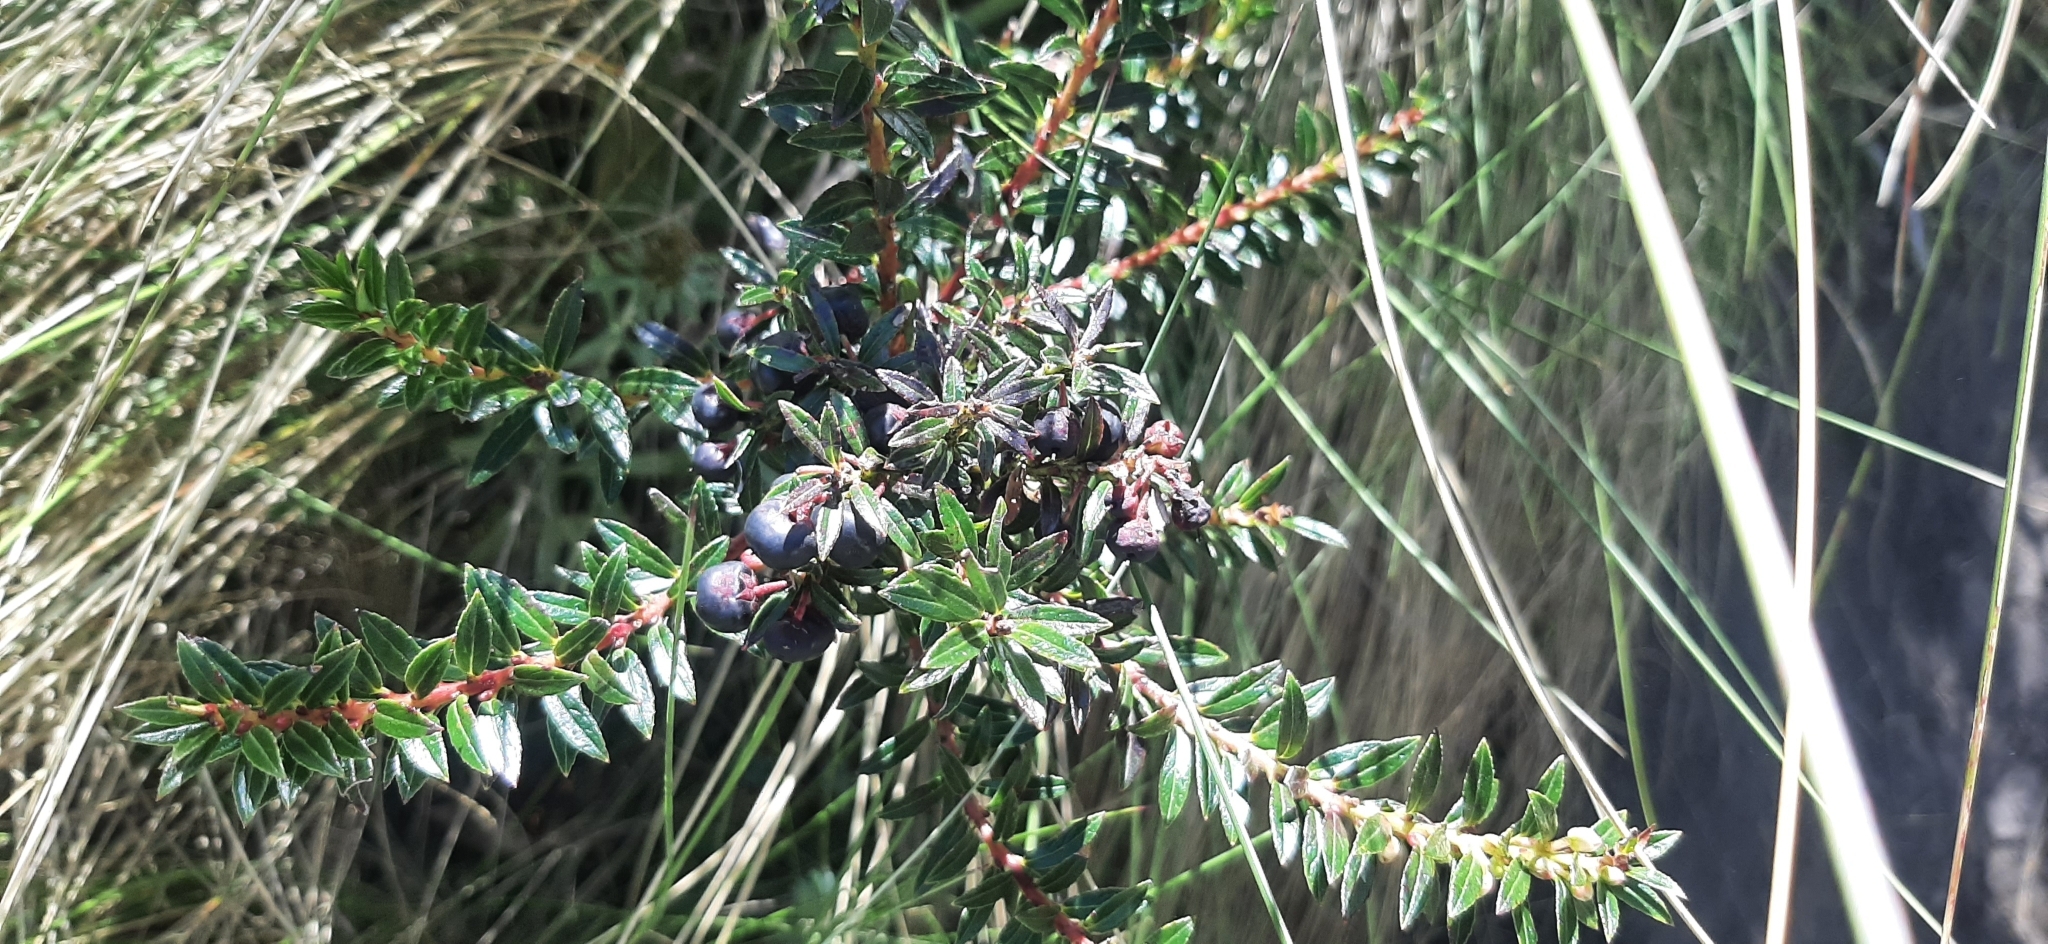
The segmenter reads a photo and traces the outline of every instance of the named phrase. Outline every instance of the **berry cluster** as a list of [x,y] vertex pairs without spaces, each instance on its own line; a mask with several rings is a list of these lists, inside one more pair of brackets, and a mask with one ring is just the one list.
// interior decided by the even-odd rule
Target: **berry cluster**
[[[1130,347],[1099,343],[1116,312],[1113,294],[1096,295],[1084,321],[1049,292],[1032,293],[1010,317],[989,317],[951,305],[910,304],[876,314],[877,300],[864,283],[790,285],[785,278],[769,304],[727,311],[715,319],[706,354],[663,325],[642,325],[639,337],[671,364],[700,367],[702,376],[675,419],[697,475],[747,509],[730,559],[702,572],[694,586],[694,613],[712,630],[745,639],[772,657],[800,662],[820,656],[838,632],[856,629],[855,613],[876,611],[874,591],[902,570],[888,533],[892,515],[928,524],[939,520],[938,492],[962,502],[1007,552],[1048,559],[1045,577],[1031,589],[1090,603],[1067,586],[1106,549],[1111,563],[1150,564],[1159,557],[1168,526],[1193,533],[1216,521],[1186,457],[1187,437],[1171,419],[1153,419],[1155,399],[1139,375],[1096,358]],[[863,507],[852,499],[856,486],[870,489],[878,500]]]

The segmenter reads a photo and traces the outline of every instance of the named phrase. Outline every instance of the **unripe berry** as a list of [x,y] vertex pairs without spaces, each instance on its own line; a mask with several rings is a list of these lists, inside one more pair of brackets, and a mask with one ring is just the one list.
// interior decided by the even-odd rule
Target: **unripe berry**
[[1170,420],[1161,420],[1154,423],[1146,429],[1143,437],[1142,446],[1145,452],[1168,458],[1178,458],[1186,448],[1186,438],[1181,429]]
[[741,598],[741,594],[754,588],[758,582],[752,570],[739,561],[728,561],[711,566],[700,575],[696,583],[694,603],[698,614],[708,625],[723,632],[737,632],[745,630],[754,616],[758,602]]
[[768,567],[778,570],[787,570],[806,566],[816,560],[817,550],[814,520],[796,521],[784,510],[782,498],[766,499],[747,516],[743,532],[754,554]]
[[820,657],[839,635],[833,627],[816,608],[811,608],[801,618],[788,614],[769,623],[762,631],[760,645],[764,652],[772,658],[791,663],[809,661]]
[[738,465],[735,459],[735,443],[702,442],[696,445],[692,452],[692,464],[699,476],[708,481],[717,482],[729,482],[737,475]]
[[721,398],[714,384],[706,383],[699,386],[691,398],[691,414],[707,433],[718,434],[730,429],[739,422],[740,412]]

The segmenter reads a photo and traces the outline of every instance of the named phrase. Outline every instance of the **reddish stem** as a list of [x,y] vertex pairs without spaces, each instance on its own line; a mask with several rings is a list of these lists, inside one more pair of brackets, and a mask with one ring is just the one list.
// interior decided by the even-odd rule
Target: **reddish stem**
[[[992,814],[970,790],[963,802],[963,811],[968,818],[978,839],[982,842],[995,866],[1009,873],[1025,899],[1035,906],[1050,909],[1055,929],[1071,944],[1092,944],[1089,936],[1080,922],[1064,912],[1054,900],[1036,884],[1029,874],[1024,858],[1010,851],[995,831]],[[960,752],[954,726],[951,721],[940,720],[937,725],[940,744],[957,756]]]
[[[261,725],[282,733],[302,720],[321,727],[339,717],[354,729],[361,729],[375,713],[375,702],[389,700],[425,713],[435,712],[459,698],[474,697],[484,701],[493,698],[514,681],[514,668],[522,665],[557,666],[552,652],[533,655],[514,653],[509,664],[466,679],[441,682],[424,694],[394,693],[378,699],[346,699],[332,706],[304,707],[264,713],[237,699],[226,703],[205,703],[197,708],[199,715],[218,729],[240,735]],[[631,613],[615,618],[597,650],[608,651],[621,646],[636,632],[663,618],[673,602],[665,592],[645,601]]]
[[1074,111],[1082,86],[1100,63],[1100,48],[1111,28],[1118,22],[1120,15],[1119,0],[1107,0],[1079,44],[1079,57],[1036,135],[1032,151],[1018,167],[1002,191],[1002,207],[1013,209],[1021,192],[1038,178],[1051,147],[1053,139]]

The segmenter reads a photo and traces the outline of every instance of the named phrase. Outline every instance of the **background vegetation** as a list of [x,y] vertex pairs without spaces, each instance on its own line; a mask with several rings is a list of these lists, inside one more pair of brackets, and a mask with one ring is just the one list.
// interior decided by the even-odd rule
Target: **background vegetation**
[[[677,719],[674,804],[709,828],[686,855],[661,848],[663,741],[506,792],[472,778],[360,807],[325,791],[243,829],[204,779],[155,801],[154,751],[118,742],[105,706],[173,687],[175,633],[207,634],[248,655],[310,650],[311,611],[370,607],[424,631],[453,624],[464,561],[544,581],[599,515],[658,521],[634,495],[684,468],[673,440],[640,442],[624,508],[606,506],[589,471],[537,451],[480,490],[463,483],[480,435],[446,417],[408,418],[321,377],[333,336],[279,318],[292,243],[403,245],[428,298],[491,303],[514,323],[537,327],[556,288],[583,274],[607,327],[578,357],[628,360],[628,326],[646,318],[701,332],[726,298],[727,205],[785,218],[848,171],[789,146],[743,99],[804,54],[778,5],[642,0],[595,2],[0,2],[0,798],[11,939],[613,940],[628,923],[696,941],[766,938],[862,901],[870,879],[828,857],[835,804],[872,802],[842,763],[873,748],[879,715],[810,743],[827,682],[709,650],[697,654],[702,701]],[[1420,86],[1444,120],[1413,180],[1386,180],[1377,231],[1413,374],[1514,625],[1533,645],[1549,687],[1583,709],[1579,736],[1618,802],[1690,836],[1668,864],[1717,940],[1757,936],[1768,883],[1780,700],[1637,233],[1558,5],[1545,2],[1337,3],[1334,41],[1377,115]],[[1926,32],[1996,127],[1965,136],[1972,108],[1945,74],[1915,99],[1916,43],[1894,4],[1826,0],[1802,7],[1823,324],[1821,536],[1817,615],[1902,885],[1939,920],[1967,744],[2036,228],[2048,23],[2016,0],[1925,10]],[[1164,609],[1239,656],[1339,679],[1332,733],[1351,739],[1439,728],[1456,757],[1487,736],[1509,783],[1532,783],[1556,752],[1454,540],[1375,334],[1356,243],[1305,239],[1252,247],[1258,266],[1208,265],[1153,365],[1171,416],[1205,412],[1203,467],[1292,455],[1301,510],[1343,527],[1353,550],[1295,557],[1280,574],[1181,589]],[[1695,1],[1601,6],[1673,209],[1783,509],[1793,507],[1794,170],[1773,8]],[[2040,870],[2048,748],[2026,722],[2041,703],[2039,514],[2023,488],[2007,630],[1957,935],[1970,942],[2048,937]],[[1238,152],[1292,141],[1298,107],[1329,109],[1315,10],[1289,1],[1263,19],[1227,2],[1210,7],[1208,42],[1235,68],[1185,94],[1187,192]],[[1131,809],[1100,847],[1217,938],[1273,933],[1237,855],[1212,831],[1159,829],[1155,812]],[[914,3],[940,29],[1034,43],[1048,28],[1036,3]],[[1281,908],[1300,940],[1393,937],[1386,907],[1343,918],[1282,881]],[[1847,937],[1819,842],[1804,844],[1799,939]],[[1099,809],[1086,778],[1115,776],[1098,731],[1074,735],[1075,813]],[[1948,188],[1921,211],[1875,202],[1900,177],[1917,197],[1949,165]],[[781,821],[750,825],[751,800],[789,785],[796,795]],[[730,883],[709,880],[749,840],[757,857]],[[925,932],[877,909],[876,936]]]

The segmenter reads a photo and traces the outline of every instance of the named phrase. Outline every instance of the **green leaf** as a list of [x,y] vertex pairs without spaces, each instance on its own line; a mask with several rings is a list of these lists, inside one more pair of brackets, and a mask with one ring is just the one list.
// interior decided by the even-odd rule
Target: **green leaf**
[[1319,520],[1301,515],[1291,515],[1281,521],[1280,525],[1304,537],[1322,544],[1339,548],[1349,548],[1348,539],[1335,527]]
[[676,577],[680,569],[668,555],[644,535],[621,522],[608,519],[597,519],[595,526],[608,551],[620,546],[627,547],[630,565],[662,577]]
[[199,697],[209,702],[222,703],[232,701],[233,697],[224,674],[199,648],[192,637],[180,634],[177,644],[177,654],[180,668],[188,683]]
[[1540,944],[1540,940],[1533,915],[1527,907],[1513,909],[1513,922],[1516,934],[1517,944]]
[[495,773],[488,765],[478,747],[475,714],[467,698],[457,698],[449,706],[444,716],[446,732],[449,740],[457,755],[472,769],[487,775]]
[[346,694],[347,687],[353,675],[357,660],[363,650],[361,643],[350,643],[345,647],[323,658],[307,687],[299,693],[299,702],[309,706],[324,706],[331,705]]
[[539,423],[534,411],[548,408],[544,402],[532,408],[511,410],[503,421],[485,438],[473,462],[467,485],[474,488],[487,481],[520,454],[539,429]]
[[430,691],[442,681],[453,662],[455,639],[448,637],[436,640],[420,650],[406,670],[405,675],[406,689],[416,695],[423,695]]
[[1290,674],[1286,680],[1282,699],[1279,704],[1280,714],[1275,752],[1277,756],[1283,759],[1291,758],[1300,752],[1305,745],[1308,737],[1309,720],[1305,695],[1297,680]]
[[630,558],[628,548],[623,546],[611,552],[606,558],[602,566],[594,575],[594,582],[590,597],[592,613],[602,617],[627,613],[637,606],[628,579]]
[[1464,808],[1463,820],[1468,825],[1478,826],[1490,817],[1499,799],[1500,784],[1494,775],[1494,759],[1488,742],[1481,738],[1465,777],[1462,793]]
[[[332,744],[320,727],[302,719],[286,730],[279,740],[286,754],[301,766],[330,777],[340,777],[343,773],[339,758]],[[336,724],[344,724],[337,719]]]
[[1068,27],[1077,32],[1085,32],[1088,28],[1087,19],[1079,3],[1074,0],[1041,0],[1041,6],[1061,19]]
[[1376,845],[1384,843],[1386,833],[1374,817],[1360,826],[1344,868],[1340,893],[1340,911],[1348,917],[1356,907],[1369,899],[1379,864]]
[[968,585],[948,567],[934,563],[926,563],[898,577],[880,591],[883,598],[900,610],[943,623],[957,623],[975,619],[984,613]]
[[922,547],[906,518],[890,503],[884,500],[866,482],[855,482],[849,490],[856,510],[872,527],[885,534],[906,554],[914,558],[920,558],[924,556]]
[[1110,621],[1090,611],[1076,607],[1044,603],[1008,607],[1007,613],[1013,620],[1034,622],[1071,637],[1092,640],[1095,636],[1111,627]]
[[585,304],[584,294],[580,282],[566,288],[558,295],[551,308],[543,336],[542,351],[543,362],[546,367],[559,369],[573,351],[581,330]]
[[582,403],[590,418],[592,425],[599,434],[598,443],[622,470],[629,466],[632,453],[630,434],[630,422],[622,402],[610,388],[600,381],[584,377],[578,383],[582,396]]
[[1672,923],[1672,916],[1668,908],[1656,892],[1648,887],[1632,882],[1618,887],[1610,887],[1610,892],[1615,900],[1664,924],[1668,925]]
[[1160,771],[1158,787],[1161,818],[1165,823],[1172,823],[1178,818],[1187,798],[1194,771],[1194,747],[1190,738],[1184,730],[1176,729],[1173,733]]
[[1026,621],[1015,624],[1009,637],[1035,655],[1066,667],[1082,671],[1092,671],[1099,666],[1098,660],[1089,647],[1057,629],[1054,625],[1036,621]]
[[609,662],[621,684],[633,700],[622,706],[621,713],[643,738],[652,735],[655,705],[653,688],[647,669],[632,650],[622,649],[609,656]]
[[[559,664],[579,664],[584,656],[592,652],[609,632],[611,623],[603,618],[592,617],[571,631],[560,636],[555,642],[552,650]],[[514,677],[519,677],[516,669]]]
[[385,270],[384,292],[386,310],[395,309],[400,303],[415,298],[413,281],[409,266],[402,253],[393,251]]
[[947,542],[955,553],[974,544],[975,529],[973,519],[955,494],[949,489],[942,487],[937,490],[936,498],[940,519]]
[[[1172,648],[1185,669],[1206,669],[1228,664],[1229,654],[1215,644],[1206,640],[1188,637],[1171,637]],[[1148,646],[1134,657],[1141,665],[1152,667],[1164,666],[1164,660],[1156,646]]]
[[233,767],[230,792],[231,801],[239,820],[245,825],[252,820],[257,810],[269,799],[275,788],[275,778],[252,767],[245,754]]
[[1283,480],[1291,464],[1291,457],[1287,457],[1250,484],[1238,498],[1239,508],[1247,511],[1255,509],[1263,498]]
[[377,666],[389,677],[403,679],[410,664],[422,649],[421,644],[390,620],[380,615],[367,611],[358,611],[358,620],[365,642]]
[[207,722],[188,719],[186,723],[170,726],[146,725],[131,732],[126,736],[128,741],[151,746],[166,746],[180,743],[196,734],[212,729],[212,725]]
[[477,750],[489,771],[508,788],[517,786],[523,758],[522,736],[515,714],[503,700],[493,699],[482,704],[474,717],[475,738]]
[[1378,784],[1407,766],[1419,748],[1422,739],[1413,735],[1388,741],[1367,741],[1355,742],[1330,750],[1308,764],[1309,776],[1321,779],[1331,779],[1338,790],[1362,789]]
[[1516,834],[1528,836],[1543,840],[1554,838],[1558,828],[1557,809],[1546,794],[1532,790],[1528,792],[1528,806],[1514,830]]
[[338,757],[351,760],[370,760],[372,756],[359,735],[347,722],[333,721],[320,728]]
[[1411,853],[1407,858],[1403,871],[1398,906],[1400,930],[1407,931],[1419,925],[1426,914],[1437,883],[1436,865],[1425,855]]
[[883,741],[874,752],[861,761],[856,771],[860,774],[880,774],[896,766],[913,754],[933,729],[930,718],[920,718],[906,726],[894,736]]
[[377,701],[372,722],[380,733],[398,740],[421,738],[436,731],[436,727],[431,719],[423,713],[391,698]]
[[234,698],[249,703],[255,703],[260,699],[263,683],[241,659],[215,641],[204,638],[195,638],[194,643],[205,656],[220,672]]
[[472,677],[483,673],[488,667],[497,639],[497,631],[490,608],[480,590],[471,593],[467,604],[460,616],[456,630],[453,663],[463,677]]
[[398,756],[406,766],[428,779],[447,781],[449,775],[446,746],[442,737],[436,733],[425,737],[402,740],[398,744]]
[[982,642],[978,634],[971,638],[963,627],[953,626],[948,629],[925,653],[919,665],[920,669],[929,671],[949,669],[963,665],[977,657],[981,650]]
[[399,349],[395,343],[382,337],[361,341],[325,370],[328,377],[345,380],[366,376],[388,366],[398,359]]
[[1554,809],[1562,806],[1568,768],[1566,758],[1562,754],[1555,759],[1539,780],[1537,789],[1547,797]]
[[116,710],[136,720],[153,724],[173,726],[186,725],[203,720],[201,715],[179,710],[178,704],[197,704],[185,699],[174,700],[168,696],[155,696],[117,706]]
[[1496,914],[1505,914],[1522,909],[1532,886],[1533,875],[1518,862],[1511,862],[1501,880],[1496,901]]
[[632,704],[634,695],[612,667],[601,654],[594,651],[587,654],[581,662],[581,669],[586,678],[587,687],[602,700],[619,705]]
[[1191,916],[1186,916],[1168,923],[1161,927],[1157,939],[1157,944],[1192,944],[1195,927],[1195,919]]
[[609,755],[597,722],[583,702],[573,691],[542,697],[541,703],[549,730],[563,741],[565,745],[576,752],[605,762],[609,761]]
[[283,779],[285,774],[279,742],[274,731],[266,726],[257,724],[242,736],[241,752],[243,757],[258,770],[275,778]]
[[1408,807],[1419,812],[1428,806],[1437,791],[1442,771],[1442,745],[1439,736],[1433,732],[1424,742],[1411,777],[1407,802]]
[[568,691],[582,684],[585,678],[579,673],[559,667],[527,664],[513,667],[514,685],[521,694],[533,696],[546,696]]
[[1453,866],[1447,908],[1448,919],[1455,920],[1463,916],[1473,908],[1485,890],[1486,867],[1482,856],[1467,854],[1460,857]]

